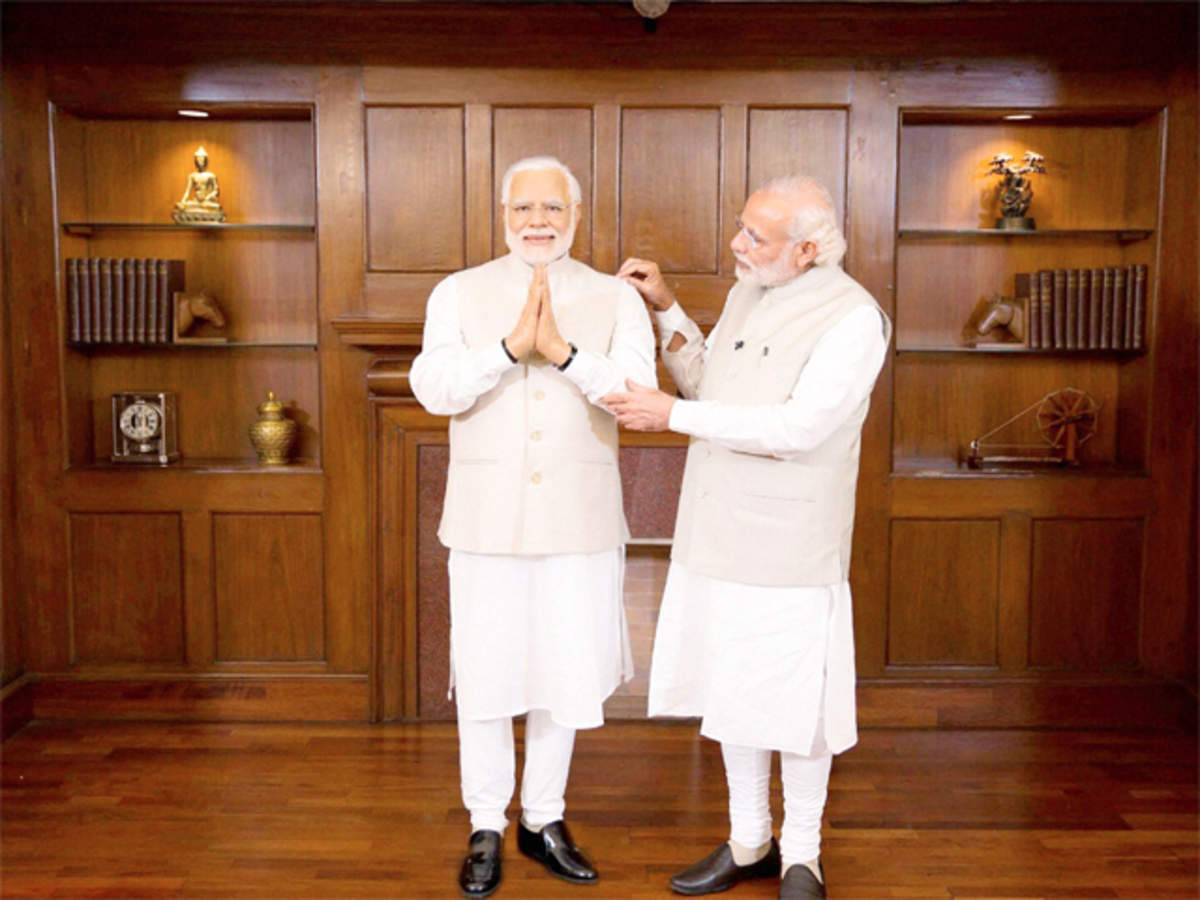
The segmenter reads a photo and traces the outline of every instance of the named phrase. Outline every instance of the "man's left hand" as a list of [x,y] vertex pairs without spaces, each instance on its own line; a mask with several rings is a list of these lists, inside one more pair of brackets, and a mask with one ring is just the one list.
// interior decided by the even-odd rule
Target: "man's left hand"
[[628,393],[615,393],[606,395],[599,401],[615,415],[619,424],[627,428],[640,431],[660,431],[667,430],[671,411],[675,402],[676,398],[662,391],[636,383],[631,379],[626,379]]
[[548,282],[545,287],[539,315],[535,347],[537,351],[554,365],[560,366],[568,359],[570,352],[570,345],[562,337],[557,326],[553,311]]

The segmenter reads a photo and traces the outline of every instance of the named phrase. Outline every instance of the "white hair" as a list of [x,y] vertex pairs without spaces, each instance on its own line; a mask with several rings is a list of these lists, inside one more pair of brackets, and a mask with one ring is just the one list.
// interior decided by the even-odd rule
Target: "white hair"
[[802,175],[786,175],[769,180],[760,188],[760,192],[793,198],[798,201],[798,206],[787,228],[788,237],[794,242],[812,241],[818,248],[813,264],[819,266],[835,266],[840,263],[846,251],[847,244],[837,220],[836,210],[831,195],[815,178]]
[[535,156],[522,159],[511,165],[506,171],[502,179],[501,192],[501,204],[507,204],[509,200],[511,183],[515,174],[522,171],[554,169],[562,173],[566,179],[572,204],[581,203],[582,195],[579,182],[566,165],[553,156]]

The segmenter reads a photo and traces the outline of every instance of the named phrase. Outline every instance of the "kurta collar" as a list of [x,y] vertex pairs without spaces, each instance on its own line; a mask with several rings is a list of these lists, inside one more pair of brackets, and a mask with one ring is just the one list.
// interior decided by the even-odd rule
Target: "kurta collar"
[[803,273],[787,283],[770,288],[764,292],[763,301],[773,303],[788,302],[802,294],[806,294],[814,290],[820,290],[829,285],[836,278],[837,266],[819,266],[813,265]]
[[[515,277],[520,279],[525,283],[531,282],[534,266],[527,263],[514,253],[510,252],[504,257],[507,270]],[[564,277],[570,273],[576,264],[567,253],[561,256],[547,265],[547,275],[556,278]]]

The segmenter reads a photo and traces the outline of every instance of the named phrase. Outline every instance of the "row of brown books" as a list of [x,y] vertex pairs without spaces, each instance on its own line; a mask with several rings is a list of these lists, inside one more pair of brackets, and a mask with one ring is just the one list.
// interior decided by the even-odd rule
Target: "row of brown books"
[[174,317],[174,292],[184,290],[184,260],[153,259],[69,258],[65,261],[70,341],[76,343],[163,343],[172,341]]
[[1144,342],[1147,265],[1137,265],[1084,269],[1056,269],[1016,275],[1016,297],[1027,299],[1026,345],[1032,349],[1090,350],[1095,349],[1142,349]]

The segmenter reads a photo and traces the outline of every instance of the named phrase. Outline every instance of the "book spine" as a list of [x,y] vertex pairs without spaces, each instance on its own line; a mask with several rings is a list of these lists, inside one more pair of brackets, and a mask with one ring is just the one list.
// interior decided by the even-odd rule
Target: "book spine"
[[1102,315],[1102,293],[1103,273],[1102,269],[1094,268],[1090,274],[1090,284],[1089,317],[1088,322],[1089,328],[1088,347],[1095,349],[1101,347],[1100,334]]
[[78,283],[81,325],[81,343],[91,343],[90,277],[88,271],[88,260],[84,258],[76,259],[76,276]]
[[1124,335],[1124,347],[1131,350],[1134,346],[1133,333],[1134,311],[1136,300],[1136,266],[1132,265],[1127,266],[1126,280],[1125,328]]
[[66,261],[66,284],[68,299],[69,336],[70,342],[81,342],[81,323],[77,259],[69,257]]
[[1112,336],[1111,345],[1112,349],[1124,349],[1125,347],[1126,273],[1125,267],[1114,267]]
[[1076,333],[1076,345],[1078,349],[1085,349],[1089,347],[1088,340],[1088,315],[1090,307],[1089,301],[1090,293],[1090,269],[1079,269],[1077,275],[1078,283]]
[[1076,335],[1077,319],[1078,270],[1071,269],[1065,271],[1065,294],[1063,331],[1065,349],[1077,349]]
[[146,282],[147,296],[146,319],[146,343],[154,343],[158,341],[157,325],[158,317],[158,298],[157,291],[158,279],[157,275],[158,263],[157,259],[146,259]]
[[1103,271],[1102,302],[1102,312],[1100,336],[1100,348],[1105,349],[1111,349],[1113,289],[1114,271],[1111,267],[1106,267]]
[[125,295],[123,259],[111,259],[111,269],[113,317],[113,329],[114,341],[123,343],[125,336],[125,308],[124,301]]
[[137,308],[136,341],[143,344],[147,341],[146,323],[147,309],[147,293],[146,260],[140,258],[135,260],[135,264],[137,279]]
[[137,293],[137,285],[135,260],[131,258],[122,259],[122,266],[124,271],[125,291],[124,303],[125,311],[125,325],[124,342],[131,343],[136,341]]
[[1037,277],[1028,273],[1016,273],[1014,280],[1014,299],[1019,307],[1023,304],[1025,323],[1024,329],[1025,333],[1024,340],[1026,346],[1032,349],[1039,347],[1040,333],[1038,313],[1036,309],[1039,298],[1037,287]]
[[1040,270],[1037,275],[1039,285],[1040,307],[1040,348],[1053,348],[1053,324],[1052,272],[1048,270]]
[[100,265],[102,309],[102,328],[103,340],[107,343],[113,342],[113,314],[112,291],[111,258],[101,258]]
[[1145,313],[1148,267],[1144,264],[1137,264],[1135,268],[1135,298],[1132,339],[1132,347],[1136,349],[1143,349],[1145,341]]
[[91,332],[92,342],[97,343],[103,341],[103,330],[100,265],[98,258],[88,258],[88,270],[90,285],[91,320],[92,326]]
[[1066,323],[1067,283],[1066,270],[1056,268],[1053,272],[1053,320],[1054,348],[1061,349],[1066,349]]

